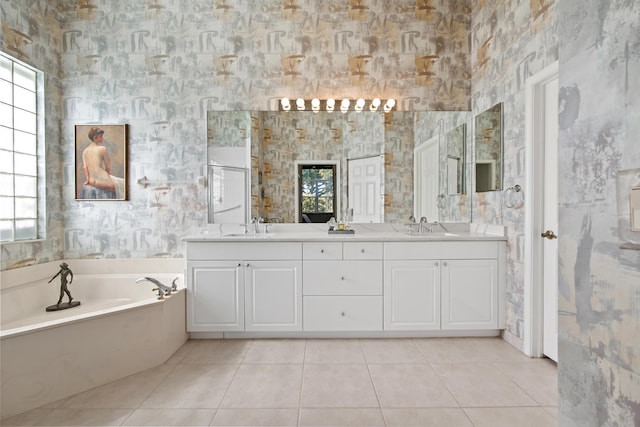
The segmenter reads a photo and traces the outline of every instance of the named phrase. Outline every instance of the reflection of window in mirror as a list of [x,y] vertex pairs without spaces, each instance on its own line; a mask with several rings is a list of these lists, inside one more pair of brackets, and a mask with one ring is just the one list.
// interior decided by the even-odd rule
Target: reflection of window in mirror
[[332,217],[337,217],[336,212],[337,203],[336,200],[336,164],[298,164],[299,214],[298,222],[326,223]]
[[474,141],[475,149],[476,192],[494,191],[502,189],[503,136],[502,117],[502,103],[498,103],[475,117],[475,137]]

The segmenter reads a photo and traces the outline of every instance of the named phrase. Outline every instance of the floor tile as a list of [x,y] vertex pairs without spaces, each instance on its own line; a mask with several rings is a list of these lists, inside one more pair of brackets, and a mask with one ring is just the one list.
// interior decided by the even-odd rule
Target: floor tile
[[163,365],[156,368],[149,369],[144,371],[76,395],[64,400],[60,403],[59,407],[64,408],[101,408],[105,409],[112,408],[129,408],[134,409],[138,407],[151,393],[175,368],[175,366],[169,365]]
[[494,364],[498,370],[509,378],[523,389],[542,406],[558,406],[558,400],[557,370],[555,364],[547,359],[534,359],[533,361],[525,362],[507,362]]
[[275,426],[280,427],[297,426],[298,418],[298,409],[252,409],[219,409],[214,418],[211,426]]
[[299,404],[303,365],[299,364],[288,365],[284,364],[271,365],[265,364],[242,364],[239,368],[220,406],[222,408],[297,408]]
[[46,418],[42,419],[36,426],[63,426],[67,427],[78,426],[120,426],[133,411],[129,409],[82,409],[66,408],[64,409],[53,409]]
[[280,339],[272,340],[267,339],[263,340],[253,340],[246,354],[243,363],[286,364],[294,364],[298,363],[302,364],[304,360],[305,345],[306,343],[304,339]]
[[300,426],[332,426],[369,427],[386,426],[380,408],[301,408],[300,413]]
[[482,360],[495,362],[502,361],[506,361],[525,362],[533,360],[512,345],[506,341],[498,337],[481,337],[477,338],[466,338],[474,347],[480,356]]
[[327,408],[348,407],[352,408],[363,407],[378,407],[378,402],[366,364],[310,364],[304,366],[304,375],[302,389],[301,407],[316,408]]
[[373,364],[368,366],[381,407],[397,408],[412,407],[458,407],[458,404],[439,377],[427,363],[421,364]]
[[362,347],[359,340],[337,339],[323,339],[319,340],[307,340],[305,356],[305,363],[313,364],[320,363],[350,363],[352,364],[365,363]]
[[419,427],[429,426],[446,427],[474,427],[473,425],[463,410],[458,408],[384,408],[382,409],[386,422],[386,426]]
[[171,373],[152,393],[142,404],[142,408],[185,408],[216,409],[230,384],[239,365],[192,365],[180,364]]
[[423,353],[429,362],[438,363],[455,363],[481,361],[483,356],[478,353],[477,349],[472,342],[464,338],[417,338],[413,340],[417,346]]
[[184,357],[190,353],[192,349],[196,346],[198,342],[203,340],[188,340],[185,344],[180,347],[164,364],[176,364],[181,363]]
[[538,407],[513,407],[511,408],[465,408],[466,412],[476,427],[511,427],[515,426],[522,427],[557,427],[557,421],[544,408]]
[[364,352],[367,363],[423,363],[427,361],[412,339],[368,339],[360,341]]
[[10,417],[5,418],[0,421],[0,425],[4,427],[33,426],[44,424],[40,421],[44,419],[51,413],[53,409],[51,408],[39,408],[29,411]]
[[501,374],[492,364],[484,363],[459,363],[455,364],[431,364],[440,376],[448,389],[462,407],[489,407],[512,406],[538,406],[535,401],[517,385],[506,376]]
[[130,415],[122,425],[126,426],[209,426],[215,414],[215,409],[138,409]]
[[190,364],[238,364],[242,362],[247,352],[251,345],[251,341],[245,340],[197,340],[196,345],[192,346],[191,350],[183,359],[181,363]]

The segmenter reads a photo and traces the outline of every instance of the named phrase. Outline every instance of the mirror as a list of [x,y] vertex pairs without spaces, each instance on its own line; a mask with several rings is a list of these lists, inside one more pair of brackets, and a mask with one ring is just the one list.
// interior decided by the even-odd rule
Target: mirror
[[465,174],[466,130],[466,124],[462,124],[447,133],[446,139],[447,153],[447,195],[465,194]]
[[475,174],[476,192],[482,192],[502,190],[502,163],[503,141],[502,110],[502,103],[498,103],[484,112],[476,116],[475,121]]
[[[246,221],[253,217],[263,217],[265,221],[291,223],[300,217],[296,191],[297,173],[296,163],[336,162],[338,166],[336,170],[336,211],[341,216],[346,214],[347,209],[353,209],[354,222],[405,222],[414,212],[414,148],[430,139],[435,139],[437,146],[435,167],[439,170],[435,186],[427,195],[436,204],[439,195],[446,195],[447,153],[446,133],[460,125],[468,123],[472,116],[470,112],[423,111],[417,112],[342,112],[278,111],[209,111],[207,117],[208,165],[243,167],[247,170],[251,198]],[[428,220],[470,222],[470,197],[459,193],[450,197],[438,208],[441,213],[436,216],[430,216]],[[359,169],[376,171],[371,175],[377,179],[376,189],[366,181],[355,181]],[[461,191],[469,187],[469,165],[461,159]],[[470,147],[470,137],[464,135],[461,152]],[[358,216],[358,205],[363,207],[363,212]],[[377,208],[366,212],[364,206]]]

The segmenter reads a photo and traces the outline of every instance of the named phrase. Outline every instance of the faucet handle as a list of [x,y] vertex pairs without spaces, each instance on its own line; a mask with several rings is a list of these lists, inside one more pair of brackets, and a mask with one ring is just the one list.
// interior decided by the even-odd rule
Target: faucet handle
[[267,223],[262,224],[264,225],[264,234],[269,234],[269,227],[273,224]]
[[248,234],[248,231],[247,224],[240,224],[240,225],[243,229],[243,234]]

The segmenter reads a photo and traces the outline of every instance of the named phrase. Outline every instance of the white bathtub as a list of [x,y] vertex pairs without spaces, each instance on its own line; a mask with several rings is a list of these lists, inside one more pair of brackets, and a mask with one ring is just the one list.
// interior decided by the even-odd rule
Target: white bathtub
[[[0,340],[0,418],[11,416],[55,401],[163,363],[187,340],[185,317],[184,259],[78,260],[65,260],[73,272],[74,280],[68,287],[75,301],[81,301],[81,306],[55,312],[46,312],[44,308],[57,302],[59,295],[60,277],[48,284],[48,280],[59,271],[59,261],[1,272],[0,291],[1,320]],[[178,276],[179,291],[159,301],[150,282],[135,283],[137,278],[151,276],[168,285]]]

